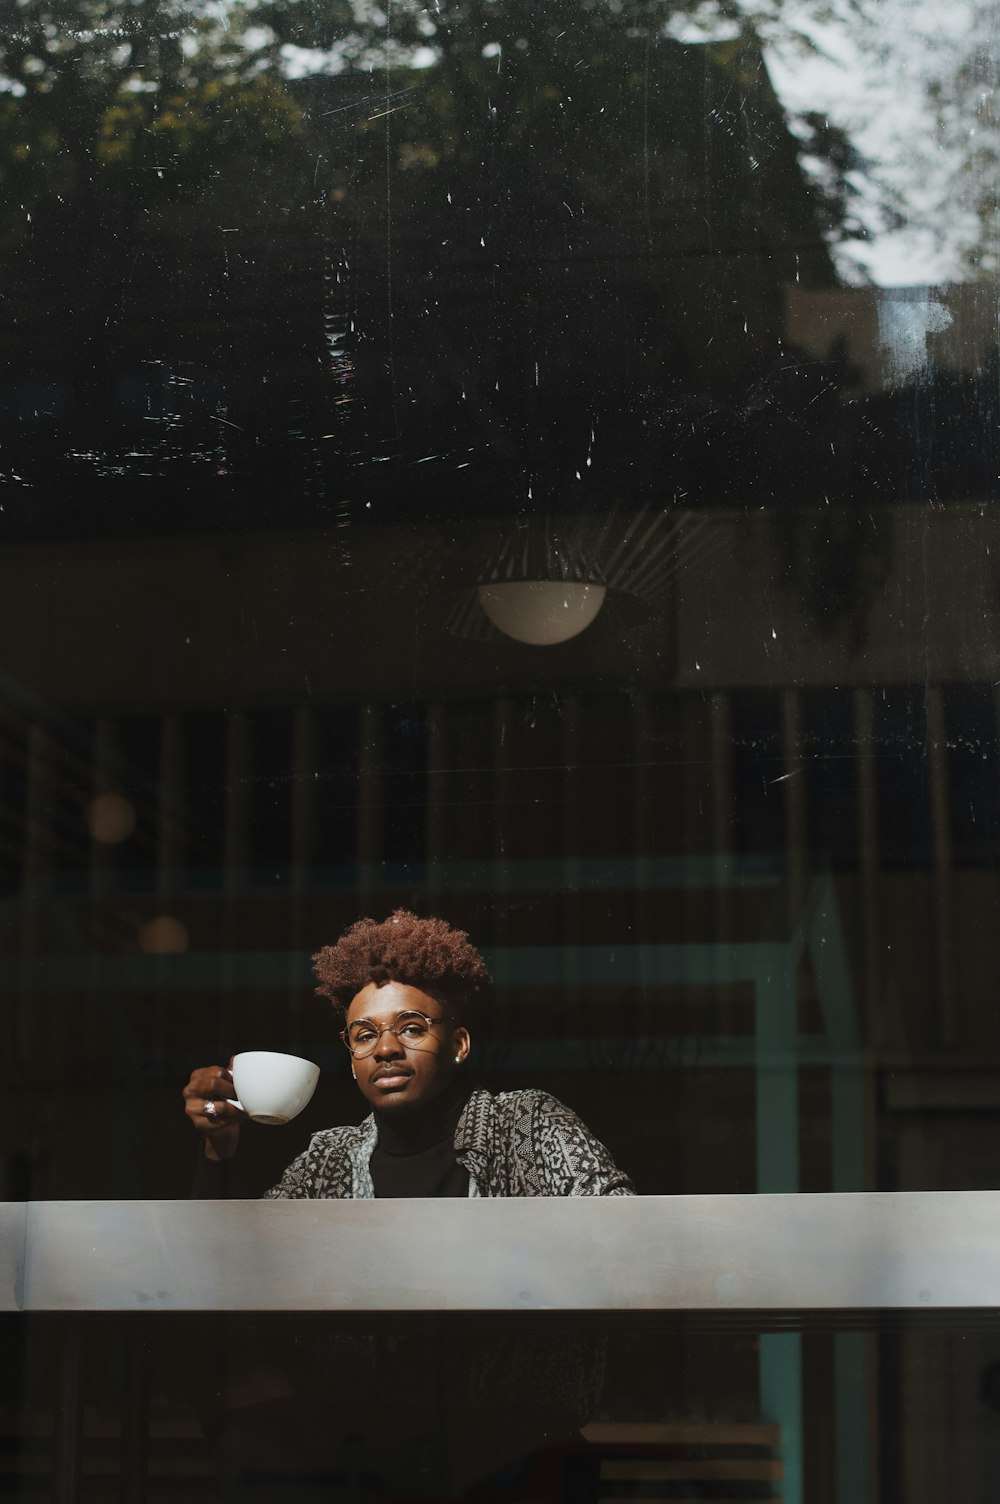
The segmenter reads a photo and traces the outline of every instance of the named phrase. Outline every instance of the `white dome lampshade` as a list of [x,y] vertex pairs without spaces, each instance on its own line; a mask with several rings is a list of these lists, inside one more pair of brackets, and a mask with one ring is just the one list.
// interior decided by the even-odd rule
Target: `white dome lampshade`
[[664,505],[627,512],[613,509],[605,514],[564,519],[548,516],[524,519],[498,541],[474,583],[458,591],[444,623],[446,630],[467,640],[495,641],[497,631],[520,643],[535,646],[555,645],[579,635],[595,620],[610,595],[615,602],[627,597],[648,606],[661,599],[683,566],[688,573],[696,562],[700,568],[722,546],[701,531],[709,525],[709,518],[686,511],[677,499]]
[[506,636],[520,642],[538,646],[553,645],[567,641],[583,632],[595,619],[605,600],[606,586],[601,583],[535,579],[531,580],[492,582],[478,586],[478,599],[487,617]]

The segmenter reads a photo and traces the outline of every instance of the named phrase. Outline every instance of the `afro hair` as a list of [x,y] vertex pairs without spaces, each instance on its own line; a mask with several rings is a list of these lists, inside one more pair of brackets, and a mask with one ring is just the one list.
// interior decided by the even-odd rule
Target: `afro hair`
[[334,945],[324,947],[312,957],[318,995],[330,999],[336,1009],[345,1014],[353,998],[371,982],[380,987],[391,981],[419,988],[440,1002],[460,1021],[469,1007],[490,986],[491,979],[483,959],[466,934],[437,917],[421,918],[401,907],[382,923],[366,917],[352,925]]

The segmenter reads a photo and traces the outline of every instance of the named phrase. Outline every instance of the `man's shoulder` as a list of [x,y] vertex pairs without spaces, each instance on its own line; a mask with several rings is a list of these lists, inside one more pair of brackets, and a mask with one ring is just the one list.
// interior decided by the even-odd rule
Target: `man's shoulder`
[[534,1087],[497,1093],[492,1099],[495,1108],[498,1113],[510,1117],[529,1116],[537,1112],[544,1114],[565,1114],[571,1111],[561,1101],[548,1092]]
[[487,1092],[476,1093],[473,1097],[487,1100],[479,1102],[476,1115],[480,1122],[490,1121],[493,1136],[533,1137],[561,1127],[568,1129],[579,1123],[577,1115],[560,1100],[547,1091],[535,1088],[527,1088],[491,1094]]
[[484,1088],[477,1088],[470,1094],[469,1109],[472,1116],[481,1120],[489,1118],[504,1121],[531,1115],[538,1106],[545,1106],[550,1103],[560,1105],[549,1093],[532,1088],[504,1091],[493,1093]]

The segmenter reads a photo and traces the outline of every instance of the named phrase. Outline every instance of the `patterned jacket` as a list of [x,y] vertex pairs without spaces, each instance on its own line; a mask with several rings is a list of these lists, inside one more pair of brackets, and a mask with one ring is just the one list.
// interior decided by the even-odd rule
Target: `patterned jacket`
[[[456,1158],[470,1175],[470,1197],[597,1196],[635,1194],[629,1178],[617,1169],[609,1153],[572,1111],[548,1093],[532,1089],[493,1094],[481,1089],[473,1092],[457,1124],[455,1139]],[[323,1130],[312,1137],[308,1149],[291,1164],[277,1184],[265,1194],[265,1199],[374,1198],[369,1163],[378,1138],[374,1114],[358,1125]]]

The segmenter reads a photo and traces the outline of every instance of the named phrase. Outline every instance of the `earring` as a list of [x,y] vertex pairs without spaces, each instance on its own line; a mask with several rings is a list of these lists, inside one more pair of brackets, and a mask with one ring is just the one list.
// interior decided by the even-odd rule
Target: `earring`
[[459,1055],[455,1055],[454,1060],[455,1064],[461,1064],[461,1058]]

